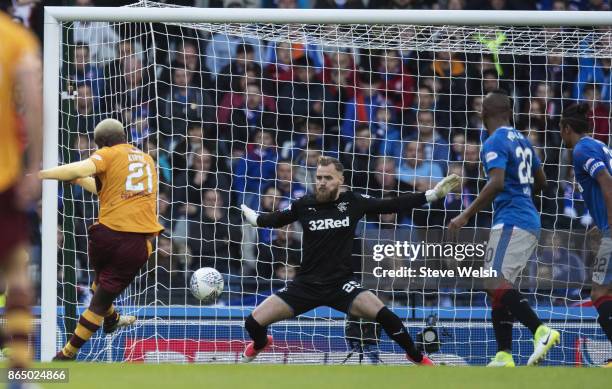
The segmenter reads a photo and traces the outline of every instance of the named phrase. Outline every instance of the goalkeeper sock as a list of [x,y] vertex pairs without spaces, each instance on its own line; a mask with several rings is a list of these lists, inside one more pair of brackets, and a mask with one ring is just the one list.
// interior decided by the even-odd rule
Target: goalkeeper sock
[[399,317],[386,307],[384,307],[376,314],[376,320],[382,327],[390,338],[400,345],[414,362],[421,362],[423,358],[421,352],[417,350],[415,345],[410,335]]
[[30,310],[31,294],[29,290],[20,286],[15,285],[11,285],[11,290],[7,297],[6,306],[6,345],[10,350],[9,356],[10,360],[10,364],[12,368],[26,368],[29,364],[32,358],[32,353],[29,344],[29,336],[32,331],[32,315]]
[[611,343],[612,341],[612,296],[608,295],[598,298],[594,303],[599,315],[598,318],[598,322]]
[[254,342],[254,350],[260,350],[266,346],[267,342],[267,327],[262,326],[254,319],[252,315],[249,315],[245,320],[245,328],[251,338]]
[[511,352],[512,348],[512,334],[514,318],[513,317],[506,307],[494,307],[491,312],[491,316],[494,332],[498,347],[498,351],[504,351]]
[[91,337],[100,327],[103,321],[103,316],[99,315],[87,308],[80,317],[76,328],[72,336],[69,341],[62,350],[63,355],[69,358],[75,358],[78,351]]

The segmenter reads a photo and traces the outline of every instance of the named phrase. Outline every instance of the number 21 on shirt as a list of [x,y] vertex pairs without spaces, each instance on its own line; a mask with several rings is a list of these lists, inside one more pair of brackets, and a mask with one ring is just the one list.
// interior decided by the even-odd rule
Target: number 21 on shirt
[[129,173],[126,179],[125,187],[126,191],[131,191],[140,192],[145,190],[144,185],[145,178],[143,177],[146,171],[147,192],[152,193],[153,191],[153,178],[151,166],[145,162],[133,162],[128,165],[128,169]]

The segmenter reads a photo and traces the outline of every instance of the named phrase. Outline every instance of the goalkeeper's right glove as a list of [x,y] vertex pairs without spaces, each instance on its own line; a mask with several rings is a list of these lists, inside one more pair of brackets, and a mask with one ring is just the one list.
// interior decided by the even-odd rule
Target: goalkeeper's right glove
[[246,205],[242,203],[241,207],[243,214],[245,220],[250,224],[255,227],[258,227],[257,222],[258,214],[253,210]]
[[428,190],[425,192],[426,200],[430,203],[445,197],[450,191],[460,184],[460,177],[455,174],[451,174],[438,183],[433,189]]

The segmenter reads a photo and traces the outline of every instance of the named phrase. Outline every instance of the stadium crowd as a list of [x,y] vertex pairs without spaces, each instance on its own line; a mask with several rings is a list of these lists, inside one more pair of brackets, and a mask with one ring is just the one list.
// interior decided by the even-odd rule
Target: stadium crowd
[[[110,116],[122,120],[131,142],[149,153],[158,162],[160,181],[159,212],[166,231],[159,237],[156,264],[152,262],[139,287],[156,286],[158,300],[169,305],[194,302],[184,291],[192,271],[205,266],[214,267],[228,277],[224,302],[254,303],[293,277],[300,260],[299,231],[294,227],[276,230],[244,228],[238,209],[242,202],[262,212],[280,209],[312,190],[317,159],[321,154],[337,157],[344,163],[346,187],[376,198],[426,190],[450,172],[464,177],[460,192],[424,209],[405,214],[369,218],[363,223],[362,236],[370,229],[441,228],[471,202],[484,184],[479,155],[483,134],[478,113],[484,94],[501,87],[513,96],[516,127],[530,139],[543,162],[550,185],[536,203],[542,214],[543,229],[559,233],[545,234],[533,266],[527,267],[525,277],[579,283],[586,280],[593,255],[583,243],[592,221],[577,190],[567,155],[562,151],[557,121],[563,107],[579,100],[592,103],[594,137],[609,144],[612,77],[610,59],[501,55],[438,51],[353,49],[244,38],[175,26],[129,24],[75,23],[66,26],[61,88],[60,146],[62,162],[73,162],[88,157],[94,147],[92,136],[96,123]],[[608,9],[608,1],[423,0],[319,0],[312,2],[304,0],[210,0],[209,6],[241,7],[245,6],[339,8],[527,9]],[[96,218],[95,198],[76,186],[63,186],[59,204],[58,248],[60,280],[71,267],[76,267],[81,300],[88,299],[86,229]],[[543,302],[567,304],[567,298],[580,299],[580,288],[540,291]],[[425,300],[425,304],[462,305],[461,294],[451,290]],[[40,260],[40,229],[33,228],[33,269]],[[477,215],[470,226],[490,227],[490,213]],[[12,6],[14,16],[28,22],[23,6]],[[111,5],[104,1],[76,0],[75,5]],[[356,269],[360,270],[362,246],[355,244]],[[32,225],[39,226],[41,209],[32,211]],[[402,289],[389,297],[405,301],[409,295]],[[190,0],[173,4],[194,5]],[[31,15],[41,10],[34,5]]]

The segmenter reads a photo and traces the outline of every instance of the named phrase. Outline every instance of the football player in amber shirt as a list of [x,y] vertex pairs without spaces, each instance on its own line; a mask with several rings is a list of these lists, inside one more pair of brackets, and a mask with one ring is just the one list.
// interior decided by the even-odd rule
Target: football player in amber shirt
[[99,222],[89,227],[89,258],[95,272],[95,278],[92,288],[94,292],[89,308],[82,314],[72,337],[62,350],[57,353],[55,360],[65,360],[74,359],[82,345],[102,326],[105,333],[112,333],[118,328],[134,323],[135,316],[122,316],[114,309],[113,301],[132,281],[151,254],[151,245],[149,239],[164,229],[159,223],[156,209],[157,187],[157,175],[154,162],[150,156],[132,145],[126,143],[126,137],[122,124],[114,119],[106,119],[98,124],[94,131],[94,140],[99,149],[91,157],[85,160],[41,171],[38,175],[44,179],[55,179],[74,183],[99,196]]
[[[6,295],[4,336],[9,351],[10,368],[26,368],[31,359],[31,347],[28,347],[28,337],[32,330],[32,320],[30,310],[32,291],[27,264],[28,258],[27,252],[29,231],[27,224],[26,210],[34,206],[40,195],[40,182],[35,175],[40,167],[42,152],[42,77],[39,45],[35,35],[0,11],[0,117],[2,121],[0,128],[0,287],[11,291]],[[11,385],[19,387],[18,381]]]

